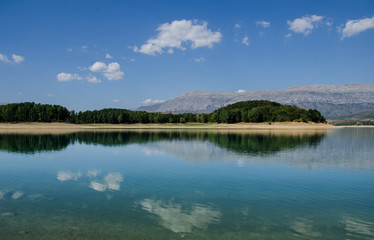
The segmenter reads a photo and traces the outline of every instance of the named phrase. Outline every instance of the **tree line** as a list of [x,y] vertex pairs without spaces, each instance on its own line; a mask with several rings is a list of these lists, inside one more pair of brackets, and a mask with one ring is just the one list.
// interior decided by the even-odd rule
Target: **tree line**
[[148,123],[184,123],[191,122],[206,123],[210,122],[215,123],[261,122],[282,122],[286,121],[321,122],[326,122],[326,119],[316,109],[302,109],[295,106],[284,105],[274,102],[260,100],[258,101],[248,101],[235,103],[219,109],[209,114],[199,113],[200,114],[188,113],[177,114],[167,113],[152,113],[141,111],[133,111],[125,109],[120,109],[110,108],[99,110],[79,112],[71,111],[64,107],[59,105],[40,104],[32,102],[16,103],[0,105],[0,122],[64,122],[80,124],[95,123],[121,124]]

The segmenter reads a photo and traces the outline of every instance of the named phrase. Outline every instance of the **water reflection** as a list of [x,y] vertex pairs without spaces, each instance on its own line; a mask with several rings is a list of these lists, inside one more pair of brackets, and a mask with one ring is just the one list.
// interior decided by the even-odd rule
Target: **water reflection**
[[16,200],[20,198],[24,195],[22,191],[16,190],[18,191],[0,191],[0,200],[7,199],[11,199]]
[[[86,176],[90,179],[89,188],[90,188],[97,191],[102,192],[106,191],[107,189],[110,190],[119,191],[121,182],[123,182],[124,179],[122,174],[117,172],[111,172],[106,175],[101,179],[97,179],[100,174],[101,170],[88,170]],[[62,182],[71,180],[76,181],[82,177],[84,175],[80,172],[75,173],[70,171],[58,171],[57,176],[57,180],[61,181]]]
[[[263,162],[267,160],[281,161],[294,166],[308,168],[331,167],[356,168],[374,168],[374,161],[372,161],[371,153],[374,137],[374,129],[340,129],[329,132],[325,130],[281,130],[231,131],[163,130],[158,131],[146,130],[133,130],[110,132],[82,132],[63,134],[28,135],[22,134],[0,134],[0,151],[30,154],[47,151],[59,151],[74,144],[98,145],[112,147],[117,146],[140,145],[147,156],[168,153],[187,161],[200,162],[217,161],[236,162],[238,166],[243,166],[248,162]],[[73,173],[66,172],[57,177],[60,181],[79,179],[79,173]],[[94,189],[102,189],[109,188],[103,179],[101,182],[94,181],[92,185]],[[98,173],[91,172],[94,177]],[[295,151],[300,148],[303,151]]]
[[313,230],[313,224],[312,220],[304,218],[296,218],[296,220],[295,221],[291,223],[290,229],[295,233],[293,234],[299,238],[301,238],[299,237],[306,238],[317,237],[321,235],[320,233]]
[[111,173],[110,173],[104,177],[101,181],[91,181],[89,187],[96,191],[103,192],[107,190],[108,189],[117,191],[120,190],[120,184],[124,179],[121,173],[115,172]]
[[81,172],[74,173],[69,171],[59,171],[57,174],[57,180],[62,181],[77,180],[82,176]]
[[56,151],[64,149],[70,144],[81,143],[108,146],[123,146],[131,144],[142,144],[160,142],[172,142],[175,140],[181,141],[181,140],[194,142],[198,143],[203,142],[209,142],[221,148],[228,149],[237,153],[254,155],[261,154],[270,154],[279,151],[296,148],[304,145],[311,146],[318,145],[326,134],[325,130],[300,132],[274,131],[260,131],[238,132],[232,131],[228,132],[222,131],[134,131],[108,132],[81,132],[66,134],[46,134],[42,135],[8,134],[0,134],[0,150],[4,151],[31,154],[46,151]]
[[200,205],[194,204],[191,209],[183,209],[181,204],[176,204],[170,201],[171,202],[166,203],[160,200],[145,199],[139,203],[142,207],[145,210],[156,215],[161,218],[160,224],[164,227],[174,232],[179,233],[191,233],[194,227],[201,229],[205,229],[209,226],[207,225],[216,223],[220,221],[221,213],[207,206]]

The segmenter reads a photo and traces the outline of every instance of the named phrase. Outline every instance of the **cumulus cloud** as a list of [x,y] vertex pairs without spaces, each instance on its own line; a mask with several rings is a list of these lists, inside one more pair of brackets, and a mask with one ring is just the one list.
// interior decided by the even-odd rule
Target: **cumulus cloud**
[[155,100],[149,98],[145,100],[141,103],[144,105],[150,105],[164,102],[167,100],[163,100],[153,99]]
[[242,93],[247,92],[245,90],[241,89],[240,89],[235,92],[237,93]]
[[291,35],[293,34],[289,33],[285,35],[285,38],[291,38],[293,36]]
[[287,22],[289,26],[289,30],[290,30],[296,33],[301,33],[305,35],[306,36],[310,34],[314,28],[318,26],[322,21],[323,20],[323,16],[313,15],[304,16],[300,18],[297,18],[292,21],[287,21]]
[[0,54],[0,61],[8,63],[10,63],[10,61],[7,56],[6,56],[2,54]]
[[22,56],[14,54],[11,55],[11,59],[9,59],[6,55],[0,54],[0,61],[7,63],[19,63],[23,62],[25,58]]
[[88,82],[93,83],[101,83],[102,81],[96,77],[91,75],[90,76],[86,76],[88,77],[86,78]]
[[374,28],[374,15],[373,17],[354,20],[350,20],[346,22],[344,27],[341,32],[342,32],[342,35],[341,40],[355,35],[367,30]]
[[262,21],[258,21],[257,20],[256,25],[259,26],[266,28],[270,27],[270,22],[268,21],[260,20]]
[[61,82],[65,82],[75,80],[82,80],[82,76],[81,78],[78,74],[73,74],[61,72],[61,73],[58,74],[56,78],[57,78],[57,80]]
[[105,56],[106,59],[112,59],[113,57],[111,55],[107,53]]
[[207,47],[212,48],[214,44],[220,42],[222,35],[219,31],[213,32],[207,28],[207,22],[200,24],[196,21],[186,20],[176,20],[169,23],[165,23],[160,26],[156,30],[159,32],[156,38],[151,38],[144,44],[139,48],[137,46],[133,47],[133,51],[151,55],[162,54],[164,48],[167,48],[169,53],[175,48],[185,50],[188,44],[193,49],[201,47]]
[[12,58],[14,63],[19,63],[23,62],[25,58],[21,56],[14,54],[12,54]]
[[247,36],[243,37],[241,44],[242,43],[244,45],[249,46],[250,42],[249,44],[249,39]]
[[116,62],[109,63],[108,65],[102,62],[96,62],[91,66],[88,68],[93,72],[100,72],[105,77],[109,80],[119,80],[123,78],[125,73],[120,70],[120,64]]
[[237,23],[233,26],[238,29],[241,28],[241,25]]
[[195,58],[194,61],[198,63],[204,62],[205,60],[205,58],[201,57],[199,58]]

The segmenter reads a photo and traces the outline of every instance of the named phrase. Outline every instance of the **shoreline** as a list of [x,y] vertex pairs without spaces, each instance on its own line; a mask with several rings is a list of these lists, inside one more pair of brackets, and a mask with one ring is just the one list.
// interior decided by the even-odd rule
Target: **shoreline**
[[63,129],[80,130],[103,129],[322,129],[341,128],[344,126],[335,126],[330,124],[316,123],[290,122],[274,122],[270,124],[266,122],[267,123],[237,123],[233,124],[219,123],[186,123],[182,124],[174,123],[156,124],[152,123],[148,124],[81,124],[61,123],[55,122],[51,123],[33,122],[29,122],[25,123],[0,123],[0,130],[21,129],[56,129],[54,130]]

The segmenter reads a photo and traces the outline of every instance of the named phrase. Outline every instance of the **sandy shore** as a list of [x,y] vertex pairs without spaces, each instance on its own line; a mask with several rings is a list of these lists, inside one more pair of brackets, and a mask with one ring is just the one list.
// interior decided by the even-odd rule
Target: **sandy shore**
[[65,134],[81,132],[94,131],[147,131],[157,132],[172,131],[212,131],[222,133],[253,134],[269,134],[270,130],[272,134],[291,135],[324,133],[327,131],[341,128],[328,124],[304,123],[289,122],[275,123],[270,124],[266,123],[248,123],[226,124],[217,124],[213,123],[205,124],[198,123],[178,124],[79,124],[57,123],[40,123],[34,122],[32,123],[0,123],[0,134]]
[[59,123],[45,123],[34,122],[30,123],[0,123],[0,129],[109,129],[164,129],[185,128],[189,129],[191,128],[195,129],[195,128],[224,129],[238,129],[252,128],[259,129],[257,128],[266,129],[293,128],[291,129],[299,128],[303,129],[318,128],[318,129],[339,128],[335,126],[330,124],[314,123],[292,122],[277,122],[269,124],[270,123],[248,123],[226,124],[206,123],[208,124],[198,123],[176,124],[108,124],[81,124]]

